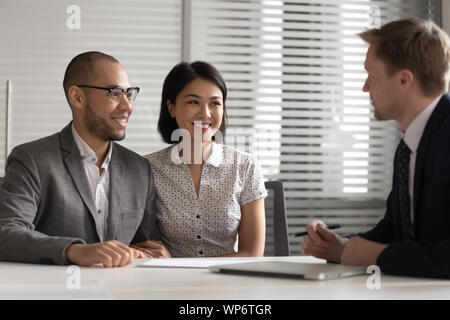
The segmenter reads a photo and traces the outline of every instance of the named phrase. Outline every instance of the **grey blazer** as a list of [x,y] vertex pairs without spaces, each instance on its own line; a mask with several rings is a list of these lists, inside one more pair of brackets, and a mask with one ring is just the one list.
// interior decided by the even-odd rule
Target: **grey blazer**
[[[100,242],[95,206],[78,148],[74,141],[70,124],[59,133],[15,147],[8,157],[5,176],[0,188],[0,261],[7,261],[52,264],[67,264],[65,257],[65,249],[72,243],[91,243]],[[127,245],[137,242],[160,239],[154,206],[155,191],[152,173],[147,160],[114,142],[110,165],[110,201],[105,240],[117,240]]]

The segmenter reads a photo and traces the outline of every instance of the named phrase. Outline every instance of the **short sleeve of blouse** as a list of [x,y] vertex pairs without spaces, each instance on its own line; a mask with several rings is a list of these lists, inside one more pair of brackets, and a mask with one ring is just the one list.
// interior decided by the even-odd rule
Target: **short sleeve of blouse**
[[259,199],[267,197],[267,192],[265,187],[264,180],[261,168],[257,161],[255,156],[250,156],[248,159],[243,188],[241,193],[239,201],[239,205],[243,205]]

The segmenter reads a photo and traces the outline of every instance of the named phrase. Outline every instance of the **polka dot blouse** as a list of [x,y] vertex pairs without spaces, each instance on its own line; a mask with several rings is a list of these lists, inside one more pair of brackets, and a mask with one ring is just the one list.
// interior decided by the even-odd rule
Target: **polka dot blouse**
[[156,198],[157,216],[162,239],[173,257],[210,257],[231,254],[237,251],[237,239],[241,215],[240,206],[267,196],[261,169],[254,156],[234,149],[225,145],[213,143],[211,153],[202,168],[199,196],[196,195],[189,168],[179,157],[177,152],[172,152],[175,145],[146,156],[152,166],[157,194]]

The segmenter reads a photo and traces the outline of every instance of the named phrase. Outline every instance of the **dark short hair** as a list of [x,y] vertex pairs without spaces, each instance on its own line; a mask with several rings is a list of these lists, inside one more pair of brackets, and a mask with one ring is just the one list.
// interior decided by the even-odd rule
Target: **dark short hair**
[[70,105],[68,94],[69,89],[72,85],[89,84],[96,76],[94,71],[95,63],[101,60],[105,60],[117,63],[120,63],[117,59],[111,56],[101,52],[95,51],[88,51],[90,52],[85,52],[78,55],[71,60],[66,69],[63,82],[63,86],[66,98]]
[[209,63],[202,61],[196,61],[192,63],[182,62],[174,66],[165,79],[163,86],[160,113],[158,124],[158,130],[164,141],[169,144],[177,143],[177,141],[172,141],[171,137],[174,130],[178,129],[176,119],[171,117],[168,110],[167,101],[173,104],[176,104],[176,99],[180,92],[192,81],[197,78],[201,78],[212,82],[219,87],[223,96],[223,116],[220,130],[224,139],[227,125],[227,119],[225,103],[227,94],[227,90],[225,82],[217,69]]

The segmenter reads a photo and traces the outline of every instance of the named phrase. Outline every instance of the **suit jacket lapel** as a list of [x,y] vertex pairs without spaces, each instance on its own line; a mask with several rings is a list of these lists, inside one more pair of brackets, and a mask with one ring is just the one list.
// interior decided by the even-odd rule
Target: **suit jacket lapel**
[[112,152],[111,159],[109,167],[110,173],[110,188],[109,211],[107,225],[106,240],[112,240],[116,238],[118,223],[121,218],[120,213],[121,215],[120,207],[121,199],[123,192],[123,178],[124,162],[121,160],[119,148],[115,145]]
[[414,221],[417,221],[418,215],[419,198],[422,178],[424,165],[427,153],[433,133],[435,132],[447,118],[450,112],[450,96],[446,93],[440,100],[434,110],[430,117],[426,126],[418,147],[417,152],[415,168],[414,183]]
[[96,227],[97,235],[100,239],[99,227],[97,223],[95,203],[91,193],[89,183],[87,179],[81,158],[81,155],[73,137],[71,129],[71,123],[63,129],[60,136],[61,145],[61,149],[65,159],[63,160],[77,190],[86,206],[91,214]]

